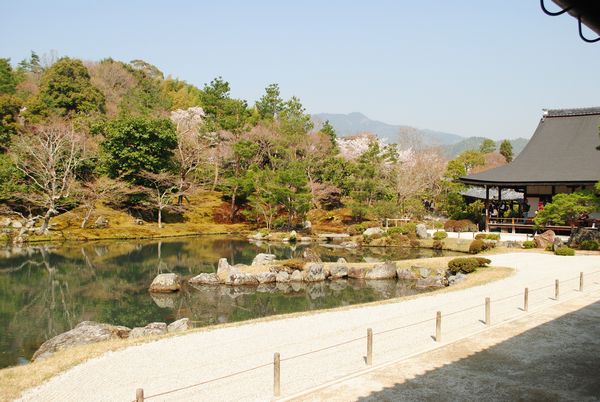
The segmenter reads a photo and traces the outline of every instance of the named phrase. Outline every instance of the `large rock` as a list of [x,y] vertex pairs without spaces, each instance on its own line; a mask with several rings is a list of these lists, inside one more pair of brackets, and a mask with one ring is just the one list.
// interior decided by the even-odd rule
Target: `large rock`
[[69,331],[58,335],[44,342],[34,354],[32,358],[33,361],[43,359],[60,350],[75,346],[103,341],[112,339],[127,338],[131,330],[126,327],[88,321],[83,321],[74,328]]
[[290,281],[293,282],[300,282],[304,280],[304,276],[302,272],[303,271],[295,270],[290,277]]
[[400,268],[398,269],[397,270],[397,275],[398,279],[403,280],[417,280],[420,276],[413,271],[413,270],[405,268]]
[[417,224],[416,227],[416,234],[418,238],[425,239],[428,237],[427,228],[425,224]]
[[391,262],[384,262],[386,263],[376,265],[371,269],[367,271],[365,275],[365,279],[389,279],[396,278],[397,275],[396,270],[397,269],[395,263]]
[[366,274],[367,268],[367,267],[360,265],[353,265],[348,268],[348,277],[351,278],[360,279],[364,279]]
[[553,251],[555,251],[559,248],[563,246],[564,244],[561,238],[559,237],[555,237],[555,238],[552,245],[553,249]]
[[252,265],[254,266],[259,265],[264,265],[269,263],[275,260],[276,256],[273,254],[259,253],[253,260],[251,264]]
[[459,272],[455,275],[450,275],[448,278],[449,285],[453,285],[457,283],[459,283],[467,279],[467,275],[466,275],[461,272]]
[[553,244],[555,237],[555,232],[551,230],[548,230],[539,235],[534,236],[534,241],[536,245],[536,247],[541,248],[545,248]]
[[220,258],[218,262],[217,274],[223,273],[227,273],[229,272],[231,268],[226,258]]
[[236,286],[255,286],[259,284],[259,282],[256,275],[248,273],[237,272],[233,272],[229,274],[229,275],[225,283],[229,285]]
[[216,273],[202,273],[192,278],[187,281],[191,284],[196,284],[215,285],[219,285],[220,281]]
[[109,222],[107,218],[103,216],[99,216],[96,220],[94,224],[94,228],[99,229],[106,228],[109,226]]
[[335,265],[330,266],[329,271],[329,278],[332,279],[340,279],[344,278],[348,276],[348,270],[347,261],[343,258],[339,258]]
[[150,286],[149,291],[151,292],[164,293],[175,292],[181,289],[180,279],[178,275],[174,273],[169,273],[165,274],[160,274],[156,276]]
[[191,328],[190,326],[190,322],[189,318],[182,318],[173,322],[167,326],[167,332],[171,333],[176,332],[182,332],[187,330]]
[[447,284],[447,279],[441,276],[433,276],[426,278],[421,278],[417,279],[415,286],[417,289],[430,288],[444,288]]
[[369,228],[364,231],[363,234],[363,235],[367,236],[380,235],[384,234],[384,230],[380,227],[372,227],[374,228]]
[[419,268],[419,274],[421,278],[426,278],[430,276],[430,270],[426,268],[422,267],[423,268]]
[[290,275],[285,271],[281,271],[276,274],[276,282],[281,283],[285,283],[290,282]]
[[137,327],[132,329],[129,335],[130,338],[136,338],[149,336],[167,334],[167,324],[162,322],[155,322],[149,324],[144,327]]
[[568,241],[568,245],[572,247],[578,247],[583,241],[590,240],[594,240],[600,243],[600,230],[597,228],[586,228],[580,227],[582,228],[575,228],[570,237]]
[[304,279],[307,282],[317,282],[325,280],[326,276],[324,271],[323,264],[319,263],[308,263],[305,268],[305,272]]
[[276,282],[276,273],[270,272],[262,272],[255,275],[259,283],[260,284],[264,284]]

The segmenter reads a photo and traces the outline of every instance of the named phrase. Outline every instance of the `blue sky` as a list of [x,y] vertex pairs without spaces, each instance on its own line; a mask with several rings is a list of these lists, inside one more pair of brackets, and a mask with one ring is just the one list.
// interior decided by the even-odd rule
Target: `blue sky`
[[597,74],[600,66],[600,44],[586,44],[578,38],[576,20],[569,16],[549,17],[541,12],[538,0],[370,1],[147,1],[24,1],[4,1],[2,23],[0,27],[0,57],[10,57],[14,63],[26,57],[32,49],[40,55],[55,50],[58,54],[90,60],[112,57],[121,60],[143,59],[159,67],[163,72],[200,86],[219,75],[231,83],[233,95],[254,102],[269,83],[278,82],[285,97],[298,95],[309,112],[347,113],[357,111],[375,119],[394,124],[405,124],[471,136],[477,135],[498,139],[531,136],[540,118],[542,108],[600,106],[600,81]]

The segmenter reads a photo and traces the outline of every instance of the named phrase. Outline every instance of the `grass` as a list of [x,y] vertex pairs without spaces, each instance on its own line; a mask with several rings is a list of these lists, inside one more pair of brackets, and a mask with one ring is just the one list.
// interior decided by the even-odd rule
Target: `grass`
[[[79,364],[107,353],[117,351],[129,347],[166,338],[185,335],[194,332],[201,332],[214,330],[219,328],[234,327],[256,323],[305,316],[324,312],[349,310],[361,307],[393,303],[403,300],[412,299],[438,293],[456,291],[506,278],[514,273],[514,269],[499,267],[487,267],[468,275],[465,281],[449,287],[430,292],[398,298],[383,300],[370,303],[347,306],[324,310],[310,311],[265,317],[245,321],[222,324],[194,329],[186,332],[143,338],[114,340],[79,346],[59,351],[44,360],[21,366],[0,369],[0,402],[15,400],[27,389],[38,386],[53,377]],[[447,266],[447,261],[453,257],[442,257],[438,258],[409,260],[397,262],[399,267],[409,266],[413,264],[433,269]]]

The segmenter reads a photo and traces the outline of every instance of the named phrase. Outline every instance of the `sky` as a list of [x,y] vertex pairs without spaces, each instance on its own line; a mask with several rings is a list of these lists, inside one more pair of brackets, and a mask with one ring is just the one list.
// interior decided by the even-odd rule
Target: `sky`
[[[360,112],[372,119],[470,136],[483,136],[495,139],[531,137],[544,109],[600,106],[600,43],[588,44],[579,39],[576,20],[568,15],[552,17],[543,14],[538,0],[469,0],[269,1],[188,1],[170,0],[36,1],[4,1],[0,37],[0,57],[8,57],[15,63],[29,56],[30,51],[93,60],[109,57],[124,61],[142,59],[155,65],[165,73],[200,87],[220,75],[231,84],[232,96],[245,99],[251,104],[259,98],[268,84],[279,83],[283,97],[298,96],[309,113],[341,113]],[[556,9],[550,0],[545,0],[549,9]]]

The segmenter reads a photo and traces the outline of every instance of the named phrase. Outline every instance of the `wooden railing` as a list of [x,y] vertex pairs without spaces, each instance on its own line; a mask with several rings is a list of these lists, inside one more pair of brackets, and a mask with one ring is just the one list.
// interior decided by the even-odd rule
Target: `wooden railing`
[[[511,233],[516,233],[516,229],[527,230],[532,230],[537,227],[532,218],[499,218],[486,216],[486,229],[488,230],[493,228],[506,229],[511,229]],[[552,230],[556,232],[568,233],[572,230],[574,226],[568,225],[545,225],[543,229]]]

